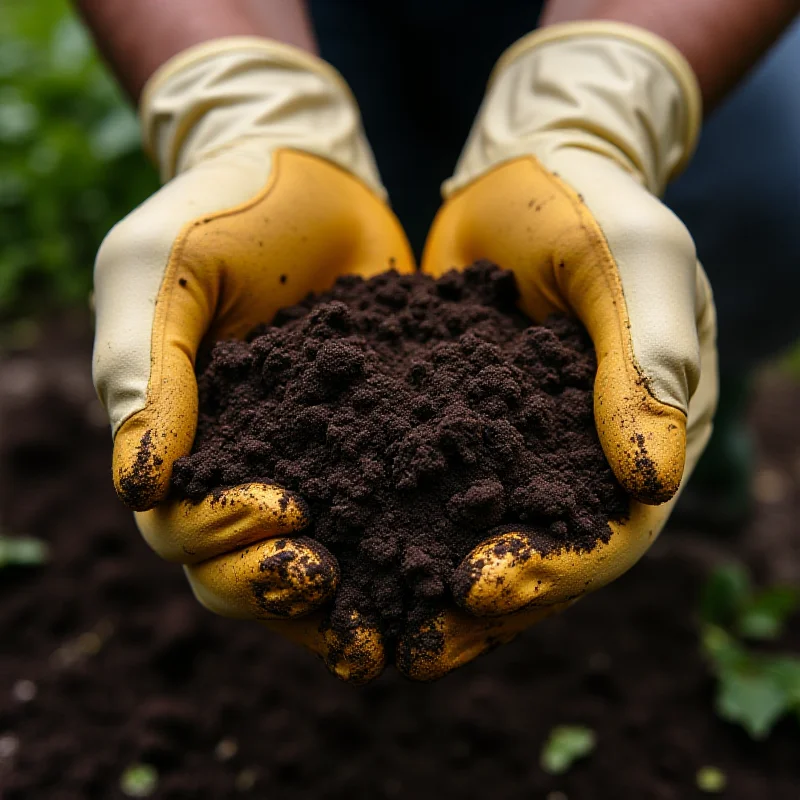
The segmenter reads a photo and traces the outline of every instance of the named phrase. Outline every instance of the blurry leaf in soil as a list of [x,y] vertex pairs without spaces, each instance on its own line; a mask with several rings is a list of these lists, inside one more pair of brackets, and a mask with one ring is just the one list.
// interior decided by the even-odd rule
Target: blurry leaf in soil
[[800,658],[787,655],[771,655],[751,653],[742,643],[719,627],[710,625],[703,630],[703,648],[718,682],[715,702],[716,710],[721,718],[740,725],[755,739],[764,739],[778,720],[785,714],[794,711],[800,715]]
[[770,657],[765,665],[765,669],[771,680],[781,687],[787,698],[790,707],[800,716],[800,658],[793,656],[780,655]]
[[703,627],[702,638],[702,650],[710,662],[715,674],[719,675],[724,672],[731,672],[740,671],[747,668],[750,657],[744,645],[720,627],[715,625],[707,625]]
[[704,621],[717,625],[727,626],[735,623],[745,606],[751,593],[751,586],[748,574],[742,565],[735,563],[731,563],[716,568],[707,580],[702,594],[700,611]]
[[553,775],[559,775],[565,773],[572,765],[576,761],[587,756],[596,748],[596,737],[594,731],[584,726],[570,726],[566,725],[553,728],[541,752],[540,759],[541,768],[546,772]]
[[737,623],[737,632],[744,638],[764,640],[770,640],[778,638],[781,634],[785,623],[792,614],[797,610],[800,599],[800,594],[796,589],[786,586],[776,586],[768,588],[754,596],[740,616]]
[[724,791],[727,781],[727,777],[723,771],[713,766],[704,766],[697,771],[696,780],[697,787],[702,791],[706,793],[718,793]]
[[720,682],[717,698],[717,711],[722,718],[742,725],[754,740],[765,739],[778,719],[790,708],[786,694],[780,686],[766,674],[760,671],[753,674],[729,674],[720,676]]
[[41,540],[31,537],[13,537],[0,534],[0,568],[7,566],[36,566],[44,563],[48,560],[49,550],[47,544]]
[[150,765],[146,764],[135,764],[128,767],[123,773],[120,780],[120,787],[122,791],[126,796],[134,798],[148,797],[156,790],[158,782],[158,774],[156,769]]
[[786,586],[773,586],[760,591],[754,591],[748,572],[741,564],[733,563],[716,568],[705,585],[701,601],[701,616],[705,622],[731,629],[744,638],[762,640],[779,638],[786,620],[800,607],[800,593],[794,588]]

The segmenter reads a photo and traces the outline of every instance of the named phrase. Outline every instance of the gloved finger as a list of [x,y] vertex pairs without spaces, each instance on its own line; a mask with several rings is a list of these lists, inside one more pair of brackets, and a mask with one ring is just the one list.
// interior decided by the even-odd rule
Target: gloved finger
[[267,538],[289,535],[306,527],[310,519],[306,503],[294,493],[276,486],[261,484],[245,484],[210,495],[197,502],[186,499],[168,499],[149,511],[135,513],[135,518],[140,531],[150,546],[163,559],[184,564],[194,564]]
[[561,612],[573,603],[567,602],[543,608],[536,608],[497,618],[478,618],[455,608],[442,611],[416,628],[405,633],[398,644],[396,658],[398,670],[407,677],[419,681],[429,681],[438,679],[498,646],[509,642],[525,629],[554,614]]
[[324,605],[334,596],[339,580],[339,569],[335,558],[321,543],[305,537],[290,538],[278,537],[265,540],[196,564],[184,566],[185,572],[196,597],[200,603],[213,612],[226,617],[248,619],[287,619],[308,614]]
[[268,628],[315,653],[332,673],[343,680],[357,685],[364,684],[378,677],[386,666],[386,655],[382,637],[377,628],[366,623],[357,612],[353,612],[350,626],[346,632],[336,632],[330,627],[327,612],[320,613],[294,620],[263,622]]
[[113,228],[102,244],[95,265],[96,330],[93,369],[95,384],[111,421],[114,436],[113,477],[119,497],[134,510],[146,510],[167,496],[173,461],[190,451],[197,421],[197,389],[193,363],[200,342],[215,312],[218,293],[214,277],[218,271],[203,274],[192,270],[193,262],[185,240],[196,224],[223,209],[237,205],[256,193],[266,179],[267,167],[236,171],[214,163],[178,176]]
[[569,169],[580,175],[582,198],[575,213],[597,241],[584,265],[564,277],[563,290],[573,309],[586,326],[595,344],[598,366],[594,390],[596,427],[607,458],[619,481],[632,496],[645,503],[664,503],[677,493],[685,470],[686,430],[690,399],[696,390],[701,373],[698,319],[702,316],[705,298],[696,295],[699,268],[691,236],[676,216],[633,180],[620,180],[621,168],[606,159],[579,154],[571,160]]
[[[198,409],[197,387],[194,369],[194,358],[202,333],[198,313],[184,314],[192,319],[194,324],[188,323],[179,332],[174,322],[154,326],[154,350],[160,354],[153,362],[147,389],[147,403],[143,408],[126,419],[115,432],[112,464],[114,483],[118,494],[126,505],[138,512],[151,508],[168,494],[172,467],[176,459],[190,452],[195,432]],[[170,312],[173,320],[178,320],[178,310]]]
[[655,507],[633,502],[627,520],[609,522],[609,536],[606,542],[599,541],[593,549],[580,551],[565,548],[562,542],[540,531],[520,529],[496,534],[480,544],[464,559],[455,572],[451,585],[456,602],[471,614],[479,616],[500,616],[530,607],[542,608],[567,602],[602,587],[629,569],[649,548],[669,515],[671,504]]

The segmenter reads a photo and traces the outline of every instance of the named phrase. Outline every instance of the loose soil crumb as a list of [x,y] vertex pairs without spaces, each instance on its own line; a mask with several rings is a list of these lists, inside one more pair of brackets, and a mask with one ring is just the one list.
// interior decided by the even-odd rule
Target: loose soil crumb
[[217,344],[199,382],[201,414],[193,454],[176,462],[173,481],[179,492],[196,500],[223,488],[254,481],[274,483],[298,492],[310,505],[313,527],[306,533],[328,546],[340,563],[342,579],[330,617],[334,630],[345,631],[355,609],[383,631],[389,642],[451,601],[453,571],[468,552],[498,526],[522,526],[549,548],[588,550],[611,535],[607,522],[625,515],[628,501],[605,460],[594,426],[592,392],[596,365],[591,343],[584,330],[568,318],[553,318],[537,326],[517,310],[518,291],[513,274],[484,261],[436,280],[426,275],[388,272],[366,281],[353,275],[340,278],[332,289],[279,312],[272,325],[256,330],[247,342],[229,341]]

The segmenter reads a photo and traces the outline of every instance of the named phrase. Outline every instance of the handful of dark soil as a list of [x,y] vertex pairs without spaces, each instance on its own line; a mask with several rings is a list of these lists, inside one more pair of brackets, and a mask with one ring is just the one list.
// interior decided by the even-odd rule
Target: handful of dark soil
[[513,274],[481,261],[462,272],[451,271],[437,281],[425,275],[388,272],[366,281],[353,275],[340,278],[332,289],[279,312],[272,324],[254,331],[248,342],[219,342],[199,379],[200,419],[193,453],[175,463],[173,481],[179,492],[195,500],[222,488],[249,482],[274,483],[298,492],[309,503],[313,525],[307,533],[330,549],[340,562],[341,582],[331,613],[331,625],[345,632],[354,608],[378,625],[391,644],[403,629],[452,602],[449,583],[459,562],[498,525],[522,526],[547,535],[567,549],[589,550],[609,536],[608,520],[625,516],[629,503],[605,459],[594,427],[592,392],[596,366],[591,342],[583,329],[567,318],[553,318],[537,326],[516,309],[518,293]]

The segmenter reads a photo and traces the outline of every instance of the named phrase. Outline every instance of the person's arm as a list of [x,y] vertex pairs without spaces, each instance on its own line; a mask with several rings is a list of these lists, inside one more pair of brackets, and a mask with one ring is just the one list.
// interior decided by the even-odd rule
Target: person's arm
[[304,0],[135,0],[76,0],[76,5],[93,34],[98,46],[119,80],[133,99],[137,101],[144,85],[155,70],[173,56],[189,47],[209,40],[239,35],[268,37],[316,53],[316,45]]
[[717,104],[778,37],[800,11],[799,0],[659,0],[549,0],[542,17],[542,26],[581,20],[608,20],[637,25],[662,37],[677,47],[687,59],[697,76],[706,110]]

